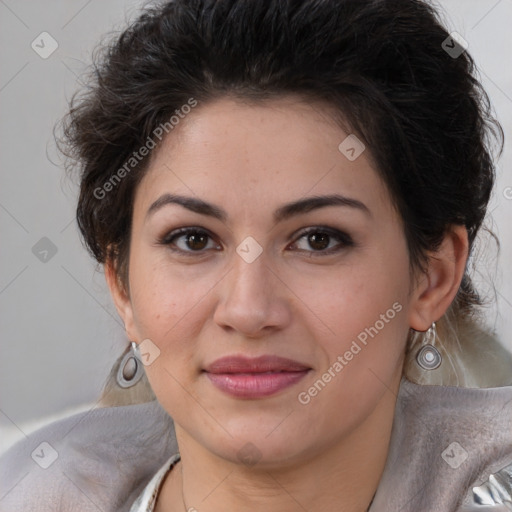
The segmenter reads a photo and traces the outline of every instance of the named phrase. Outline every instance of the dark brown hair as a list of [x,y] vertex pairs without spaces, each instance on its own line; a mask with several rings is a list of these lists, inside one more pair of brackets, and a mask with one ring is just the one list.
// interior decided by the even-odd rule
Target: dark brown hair
[[[118,180],[120,170],[150,138],[155,141],[155,130],[192,99],[202,104],[226,95],[256,102],[289,94],[327,102],[369,149],[402,217],[412,265],[421,267],[428,251],[436,250],[450,224],[466,225],[471,247],[484,218],[495,175],[491,149],[494,141],[502,152],[503,131],[493,116],[489,100],[475,75],[475,62],[449,35],[433,6],[421,0],[177,0],[145,8],[132,25],[98,49],[88,88],[72,98],[69,114],[63,120],[64,137],[59,142],[60,148],[80,169],[80,194],[77,211],[78,224],[87,247],[100,264],[111,258],[125,285],[134,193],[147,167],[149,156],[138,161]],[[466,273],[455,301],[461,311],[469,311],[479,300]],[[109,182],[108,193],[97,193]],[[457,56],[447,48],[459,49]]]

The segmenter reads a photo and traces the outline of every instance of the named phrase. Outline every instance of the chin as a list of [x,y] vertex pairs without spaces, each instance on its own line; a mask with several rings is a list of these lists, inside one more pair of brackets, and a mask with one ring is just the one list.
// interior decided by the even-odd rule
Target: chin
[[[282,469],[310,456],[321,449],[321,440],[309,439],[304,436],[304,432],[308,432],[307,425],[287,424],[288,420],[286,414],[275,416],[262,417],[261,412],[258,418],[241,418],[239,413],[237,417],[228,422],[222,422],[226,429],[217,428],[214,436],[205,436],[204,432],[200,433],[200,438],[196,438],[207,450],[221,458],[236,464],[257,470]],[[291,413],[290,418],[295,414]]]

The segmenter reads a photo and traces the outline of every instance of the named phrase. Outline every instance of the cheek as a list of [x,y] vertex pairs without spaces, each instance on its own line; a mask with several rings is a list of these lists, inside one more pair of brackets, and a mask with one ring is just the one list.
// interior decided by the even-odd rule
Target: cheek
[[[387,384],[391,382],[401,367],[409,327],[408,323],[409,263],[404,239],[396,235],[393,243],[383,245],[377,250],[368,251],[365,257],[355,258],[353,264],[340,267],[329,275],[328,279],[313,280],[310,276],[301,276],[303,288],[308,290],[305,313],[316,322],[317,327],[313,335],[324,353],[323,359],[325,367],[321,368],[320,375],[330,369],[336,376],[329,385],[332,393],[331,399],[344,396],[350,402],[361,394],[362,388],[384,387],[379,378]],[[394,247],[392,251],[386,247]],[[315,313],[314,317],[308,311]]]
[[294,275],[293,288],[300,300],[299,305],[303,311],[298,314],[311,319],[307,322],[314,327],[321,340],[321,332],[325,333],[324,339],[329,341],[330,349],[342,346],[376,324],[379,331],[403,331],[403,325],[406,319],[399,311],[405,311],[407,306],[409,284],[406,261],[395,260],[391,262],[384,255],[380,258],[332,268],[322,274],[318,273],[314,276],[305,273]]
[[197,403],[191,396],[189,383],[195,378],[193,371],[197,366],[195,359],[198,352],[198,342],[203,325],[202,320],[205,291],[211,288],[202,280],[192,280],[164,262],[160,261],[150,262],[151,255],[134,255],[130,267],[133,315],[136,328],[140,340],[149,339],[158,347],[159,355],[145,370],[152,389],[162,406],[173,416],[181,411],[189,411],[197,407]]
[[167,351],[169,343],[183,339],[184,329],[189,333],[194,325],[194,307],[199,304],[204,293],[203,287],[198,283],[194,283],[175,267],[170,267],[162,257],[155,258],[154,253],[133,250],[130,264],[130,280],[131,300],[135,325],[141,339],[149,338],[163,351]]

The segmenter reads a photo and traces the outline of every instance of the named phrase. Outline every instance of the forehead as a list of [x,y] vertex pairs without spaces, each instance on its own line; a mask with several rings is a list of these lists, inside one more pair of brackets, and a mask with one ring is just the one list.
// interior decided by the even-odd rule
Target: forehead
[[[354,136],[335,122],[329,107],[318,102],[308,102],[295,96],[249,103],[234,98],[224,98],[198,106],[169,133],[151,156],[152,160],[136,194],[136,205],[145,207],[160,194],[166,192],[178,192],[217,201],[226,201],[225,208],[242,198],[257,207],[266,208],[271,203],[277,203],[313,194],[341,193],[371,202],[390,203],[387,188],[377,173],[369,149],[359,145]],[[347,145],[353,147],[357,158],[353,159],[354,152],[346,153]]]

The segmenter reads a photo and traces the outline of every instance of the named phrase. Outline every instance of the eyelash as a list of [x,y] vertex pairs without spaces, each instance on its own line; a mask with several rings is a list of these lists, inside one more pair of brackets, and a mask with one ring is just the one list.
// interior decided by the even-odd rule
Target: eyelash
[[[337,240],[340,245],[327,249],[316,251],[314,250],[310,251],[299,249],[299,251],[307,252],[311,253],[309,257],[326,256],[339,252],[344,249],[356,245],[348,234],[335,229],[321,226],[314,226],[306,229],[300,232],[293,243],[294,246],[299,240],[308,235],[320,233],[325,234]],[[213,238],[206,229],[196,227],[179,228],[158,240],[158,244],[166,246],[172,251],[187,256],[200,256],[204,254],[205,250],[200,250],[196,251],[190,250],[186,251],[172,246],[175,240],[185,235],[196,234],[206,234],[212,241]]]

